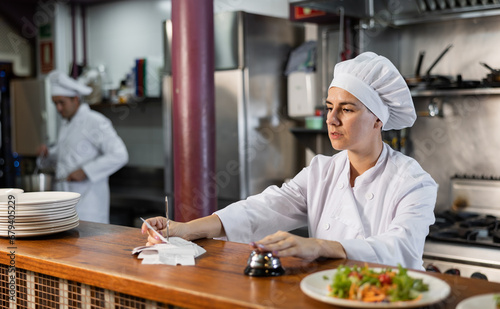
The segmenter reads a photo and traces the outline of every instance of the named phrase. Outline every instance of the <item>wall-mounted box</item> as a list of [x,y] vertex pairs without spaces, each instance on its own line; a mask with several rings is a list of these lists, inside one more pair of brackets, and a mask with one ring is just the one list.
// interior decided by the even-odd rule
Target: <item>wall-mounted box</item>
[[316,99],[316,72],[301,72],[299,71],[290,73],[288,77],[288,115],[291,117],[302,117],[315,115],[315,109],[317,104]]

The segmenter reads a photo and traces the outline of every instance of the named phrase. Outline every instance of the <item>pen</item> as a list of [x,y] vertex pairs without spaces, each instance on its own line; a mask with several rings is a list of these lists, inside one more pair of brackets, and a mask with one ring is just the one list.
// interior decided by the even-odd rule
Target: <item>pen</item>
[[166,226],[167,230],[167,234],[166,237],[168,243],[169,237],[169,222],[168,205],[168,197],[166,196],[165,198],[166,212],[167,225]]
[[168,240],[166,239],[159,233],[145,220],[141,217],[139,218],[146,224],[149,229],[153,230],[153,231],[160,239],[161,240],[166,243],[168,243]]

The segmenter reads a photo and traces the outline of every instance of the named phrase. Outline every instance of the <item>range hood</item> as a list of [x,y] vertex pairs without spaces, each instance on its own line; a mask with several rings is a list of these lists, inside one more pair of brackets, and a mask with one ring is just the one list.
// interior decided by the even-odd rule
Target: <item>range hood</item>
[[290,5],[313,9],[322,10],[331,13],[338,14],[342,9],[345,16],[361,19],[380,21],[386,24],[396,26],[459,19],[484,17],[489,16],[500,15],[500,0],[398,0],[400,1],[389,0],[289,0]]

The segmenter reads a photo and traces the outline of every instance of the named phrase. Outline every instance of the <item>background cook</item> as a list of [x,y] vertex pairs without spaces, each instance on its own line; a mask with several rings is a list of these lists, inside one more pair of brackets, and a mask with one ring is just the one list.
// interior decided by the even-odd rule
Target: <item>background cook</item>
[[88,104],[81,102],[81,96],[90,94],[92,89],[80,83],[59,71],[54,71],[49,74],[52,99],[58,112],[63,118],[63,122],[59,132],[57,144],[49,148],[45,144],[41,146],[39,152],[47,160],[38,160],[42,168],[51,165],[55,167],[57,181],[55,185],[56,190],[76,192],[81,194],[81,198],[76,207],[80,219],[103,223],[109,223],[110,194],[108,180],[109,176],[125,165],[128,161],[128,155],[127,150],[122,140],[117,134],[110,120],[101,114],[90,109]]

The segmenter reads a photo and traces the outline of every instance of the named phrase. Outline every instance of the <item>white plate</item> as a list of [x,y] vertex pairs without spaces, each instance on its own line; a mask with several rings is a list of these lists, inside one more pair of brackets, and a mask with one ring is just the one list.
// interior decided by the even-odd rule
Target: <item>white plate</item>
[[[447,297],[450,292],[450,286],[442,280],[419,272],[407,271],[408,275],[414,278],[419,278],[423,279],[423,282],[429,285],[429,291],[422,293],[422,298],[416,301],[411,301],[387,303],[371,303],[344,299],[328,296],[328,286],[332,283],[333,277],[337,271],[336,269],[332,269],[314,273],[304,278],[300,284],[301,290],[307,295],[319,301],[340,306],[358,308],[405,308],[425,306],[439,301]],[[381,268],[373,268],[373,270],[380,272]],[[325,275],[328,279],[325,280]]]
[[14,193],[19,194],[24,192],[24,190],[23,189],[13,188],[0,188],[0,195],[5,195]]
[[[16,210],[15,216],[16,220],[23,217],[42,216],[48,215],[57,214],[64,212],[71,211],[76,208],[74,207],[76,206],[69,206],[55,210],[51,209],[33,210]],[[4,221],[8,219],[8,216],[6,211],[0,211],[0,216]]]
[[[15,222],[18,223],[23,223],[28,222],[39,221],[54,220],[68,217],[75,214],[76,213],[76,209],[75,208],[71,208],[63,211],[59,211],[55,213],[52,213],[40,215],[36,215],[32,216],[33,215],[25,216],[16,216],[15,218]],[[9,222],[9,218],[4,216],[0,216],[0,224],[8,224]]]
[[484,309],[496,309],[494,297],[496,295],[500,295],[500,291],[499,293],[493,293],[474,296],[463,300],[457,305],[456,309],[475,309],[479,308]]
[[[32,192],[22,193],[18,195],[17,205],[38,205],[50,203],[55,203],[68,201],[75,200],[80,198],[80,194],[74,192],[52,191],[48,191],[44,192]],[[5,202],[0,204],[7,205]]]
[[[30,205],[16,205],[15,210],[18,211],[28,211],[49,210],[56,210],[58,209],[76,205],[78,201],[70,201],[68,202],[56,203],[52,204]],[[5,206],[0,206],[0,211],[5,211],[10,209]]]
[[[79,221],[75,221],[77,222],[67,225],[56,228],[43,229],[35,231],[17,231],[15,232],[15,236],[16,238],[25,237],[30,237],[46,235],[53,234],[69,230],[78,226],[79,225]],[[8,232],[6,232],[0,231],[0,237],[8,237]]]
[[[15,222],[15,230],[19,231],[49,228],[57,227],[69,224],[79,220],[79,216],[75,213],[70,216],[64,218],[53,220],[43,220],[32,222],[27,222],[23,223]],[[0,223],[0,231],[7,231],[10,225],[8,224]]]
[[[75,204],[79,202],[79,198],[75,198],[77,199],[65,200],[67,201],[53,202],[48,203],[32,204],[21,204],[17,203],[16,205],[16,209],[23,209],[30,210],[34,209],[55,208],[62,207]],[[8,209],[7,205],[5,204],[2,205],[0,202],[0,209]]]
[[[18,220],[18,217],[14,222],[15,227],[20,227],[30,225],[34,225],[42,223],[57,222],[67,219],[76,215],[77,215],[76,210],[71,210],[73,211],[66,212],[62,215],[58,217],[50,216],[41,216],[30,218],[32,217],[27,217],[31,220]],[[12,221],[0,219],[0,227],[12,225]]]

